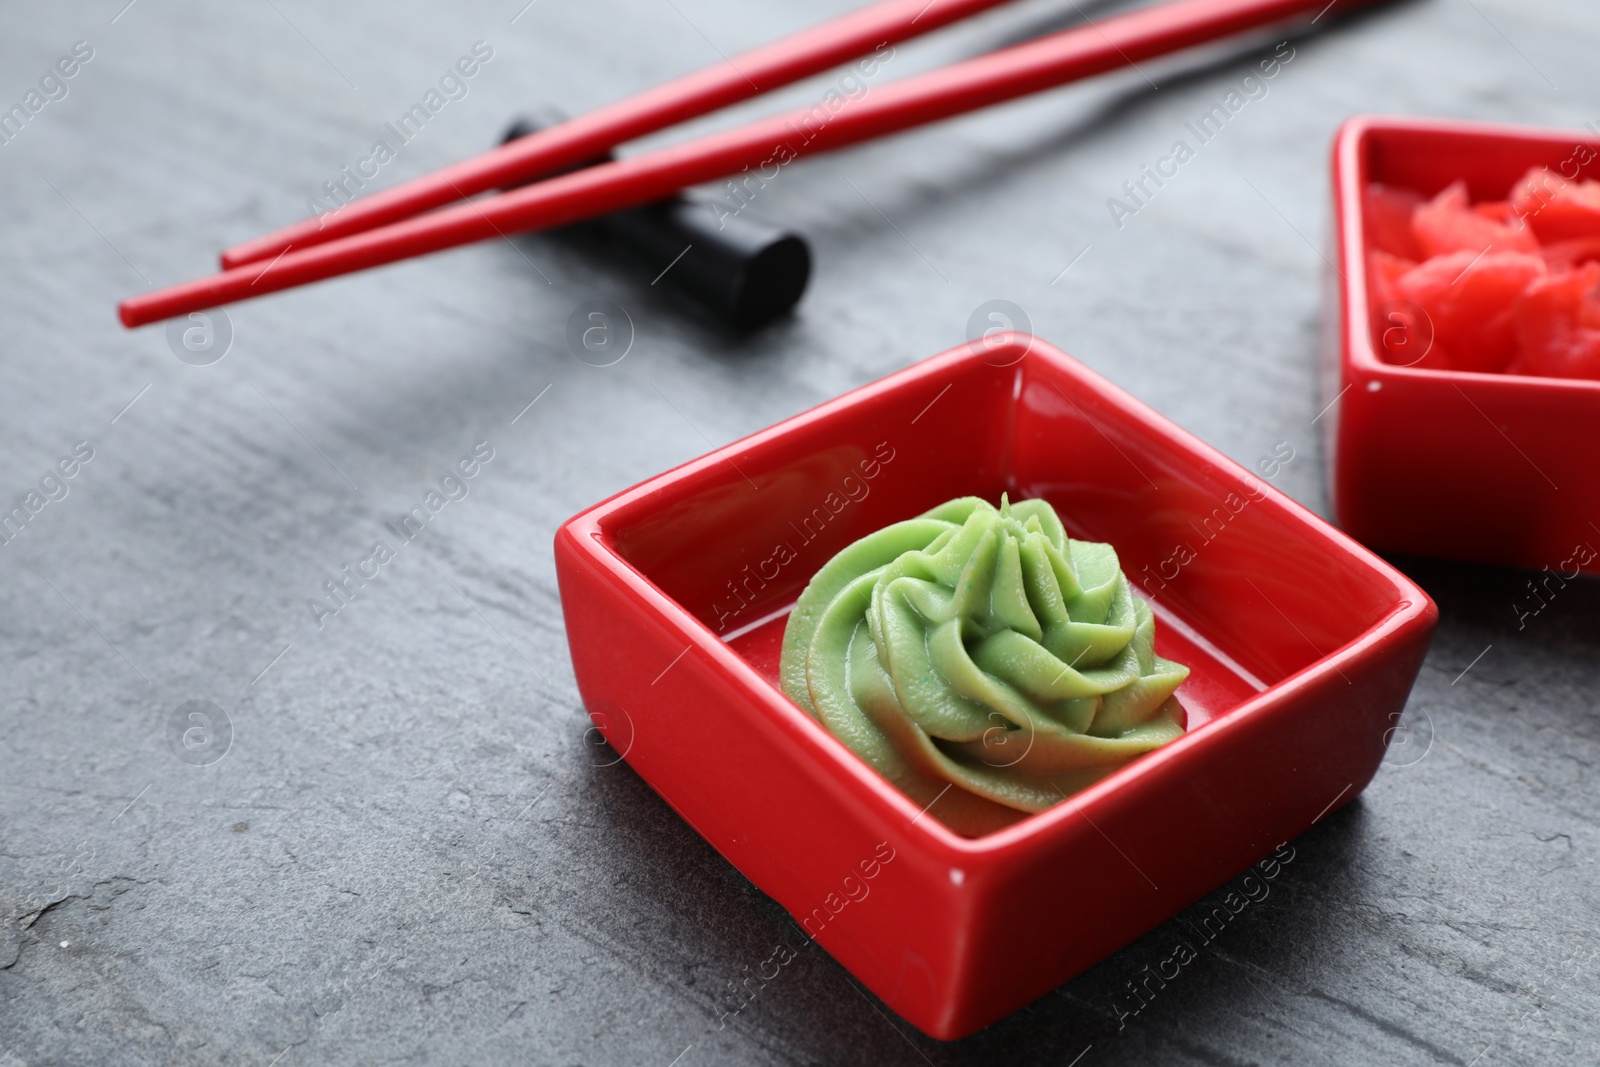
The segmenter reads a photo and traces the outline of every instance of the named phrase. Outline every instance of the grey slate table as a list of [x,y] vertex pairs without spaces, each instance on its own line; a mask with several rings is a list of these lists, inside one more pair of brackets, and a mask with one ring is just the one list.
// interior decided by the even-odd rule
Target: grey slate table
[[[1119,229],[1105,203],[1273,49],[1272,39],[1157,64],[785,170],[751,208],[807,233],[817,253],[815,283],[795,316],[748,339],[721,332],[606,255],[543,236],[496,242],[234,307],[227,356],[204,367],[177,359],[160,327],[125,333],[111,313],[117,298],[210,269],[217,248],[293,219],[412,106],[479,40],[493,53],[372,181],[386,185],[489,145],[512,112],[543,99],[578,112],[844,10],[851,0],[557,0],[383,5],[97,0],[79,5],[11,5],[0,38],[0,104],[19,102],[81,40],[93,51],[0,149],[0,496],[25,495],[82,441],[92,454],[1,550],[0,1064],[301,1063],[712,1064],[1593,1064],[1600,1060],[1600,896],[1596,876],[1600,588],[1576,582],[1518,628],[1525,574],[1400,559],[1438,600],[1444,619],[1409,706],[1405,737],[1365,795],[1297,840],[1266,901],[1253,905],[1138,1014],[1119,1021],[1113,998],[1171,950],[1170,923],[979,1036],[941,1046],[889,1014],[594,740],[573,685],[548,545],[559,521],[624,486],[960,341],[971,310],[992,297],[1021,304],[1035,330],[1245,464],[1287,441],[1295,455],[1275,484],[1327,513],[1313,377],[1331,134],[1348,113],[1381,110],[1568,125],[1600,120],[1594,73],[1600,18],[1587,0],[1417,0],[1299,39],[1279,76]],[[481,441],[493,459],[338,615],[321,617],[308,604]],[[1071,22],[1074,4],[1039,0],[898,50],[873,84]],[[626,360],[602,369],[574,359],[563,338],[571,309],[595,298],[626,307],[637,334]],[[800,954],[755,1002],[719,1027],[734,982],[785,943]],[[835,79],[821,76],[781,98],[815,100]],[[771,101],[696,125],[703,129],[773,107]]]

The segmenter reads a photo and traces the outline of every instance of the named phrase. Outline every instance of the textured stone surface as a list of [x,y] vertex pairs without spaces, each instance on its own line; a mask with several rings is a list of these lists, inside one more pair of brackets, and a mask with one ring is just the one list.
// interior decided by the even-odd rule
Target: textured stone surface
[[[564,647],[549,542],[560,520],[619,488],[957,342],[978,303],[1001,296],[1025,307],[1037,331],[1247,464],[1286,440],[1297,452],[1276,484],[1315,509],[1326,508],[1313,379],[1329,137],[1345,114],[1380,109],[1569,125],[1600,119],[1592,89],[1600,22],[1587,0],[1407,2],[1302,41],[1280,77],[1119,231],[1104,202],[1272,48],[1210,50],[786,169],[755,208],[811,237],[819,270],[798,316],[748,340],[719,333],[607,258],[541,237],[464,249],[234,308],[232,351],[211,367],[180,363],[157,328],[124,333],[111,314],[116,298],[207,270],[221,246],[286,222],[480,38],[495,56],[379,177],[385,184],[480,149],[516,110],[541,98],[582,110],[850,7],[849,1],[611,0],[386,5],[97,3],[10,10],[0,42],[0,98],[8,107],[80,38],[95,56],[1,153],[0,496],[22,494],[79,440],[94,457],[0,554],[0,655],[6,752],[0,790],[0,1063],[979,1064],[1593,1064],[1600,1041],[1596,785],[1600,588],[1575,583],[1518,631],[1522,574],[1400,560],[1439,599],[1444,621],[1407,713],[1415,728],[1363,797],[1304,836],[1264,902],[1252,906],[1120,1030],[1110,997],[1172,949],[1171,923],[978,1037],[940,1046],[888,1015],[637,779],[590,744]],[[481,440],[495,451],[469,489],[320,630],[306,602]],[[1065,23],[1074,5],[1030,2],[897,52],[880,81]],[[638,337],[621,364],[591,368],[564,348],[566,316],[596,297],[627,307]],[[207,767],[185,764],[169,745],[174,710],[190,699],[214,702],[231,725],[231,748]],[[786,942],[800,953],[756,1001],[719,1031],[731,983]],[[782,96],[814,100],[832,80],[823,76]]]

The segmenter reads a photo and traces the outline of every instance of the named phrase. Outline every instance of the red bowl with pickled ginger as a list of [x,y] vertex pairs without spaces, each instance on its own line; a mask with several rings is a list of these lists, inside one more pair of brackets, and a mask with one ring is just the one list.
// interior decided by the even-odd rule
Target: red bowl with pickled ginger
[[1361,542],[1383,551],[1549,570],[1565,577],[1600,572],[1600,470],[1593,451],[1600,420],[1600,138],[1590,133],[1414,118],[1356,117],[1340,128],[1333,150],[1335,259],[1329,282],[1321,386],[1334,512],[1340,525]]

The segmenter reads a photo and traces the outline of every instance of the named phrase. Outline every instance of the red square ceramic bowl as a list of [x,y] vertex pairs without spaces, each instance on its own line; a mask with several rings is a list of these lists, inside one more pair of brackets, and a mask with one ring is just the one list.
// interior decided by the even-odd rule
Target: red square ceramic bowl
[[[701,834],[889,1006],[929,1035],[954,1040],[1008,1014],[1137,938],[1358,794],[1376,771],[1437,622],[1434,603],[1404,576],[1234,463],[1047,344],[1013,334],[991,349],[954,349],[661,475],[580,514],[560,528],[554,550],[577,684],[595,722],[630,764]],[[1075,537],[1110,542],[1158,615],[1158,652],[1193,668],[1179,695],[1188,710],[1186,734],[1056,807],[982,838],[963,838],[917,807],[783,695],[775,678],[786,613],[817,568],[860,536],[961,495],[1049,499]]]
[[1465,180],[1473,200],[1504,200],[1515,181],[1536,165],[1584,177],[1600,176],[1600,165],[1592,164],[1580,174],[1574,150],[1600,145],[1591,134],[1426,119],[1358,117],[1344,124],[1334,142],[1332,181],[1338,274],[1329,274],[1321,379],[1334,509],[1339,524],[1357,540],[1382,551],[1555,570],[1599,573],[1600,467],[1594,448],[1600,432],[1600,382],[1397,366],[1381,359],[1374,342],[1362,192],[1370,181],[1405,187],[1429,197],[1457,179]]

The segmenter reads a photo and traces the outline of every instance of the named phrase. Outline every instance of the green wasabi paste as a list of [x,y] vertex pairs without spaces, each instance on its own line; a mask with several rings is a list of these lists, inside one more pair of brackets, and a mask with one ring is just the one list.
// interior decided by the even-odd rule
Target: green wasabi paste
[[842,550],[813,577],[786,624],[780,671],[784,692],[918,804],[959,832],[978,835],[1044,809],[1183,733],[1183,710],[1173,695],[1190,670],[1154,654],[1155,622],[1148,604],[1134,594],[1111,545],[1070,539],[1054,509],[1042,499],[995,506],[968,496],[873,533]]

